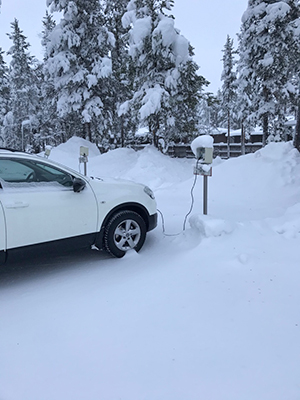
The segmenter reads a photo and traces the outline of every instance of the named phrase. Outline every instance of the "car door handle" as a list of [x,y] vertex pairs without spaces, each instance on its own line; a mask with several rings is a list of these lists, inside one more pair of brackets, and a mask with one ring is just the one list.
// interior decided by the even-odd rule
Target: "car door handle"
[[28,207],[29,205],[29,203],[19,202],[15,202],[13,203],[9,203],[5,205],[5,208],[11,209],[24,208]]

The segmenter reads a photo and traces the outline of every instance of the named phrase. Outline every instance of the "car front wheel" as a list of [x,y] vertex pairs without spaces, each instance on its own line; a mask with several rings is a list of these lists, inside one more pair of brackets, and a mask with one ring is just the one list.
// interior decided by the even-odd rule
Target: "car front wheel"
[[138,213],[131,211],[120,211],[112,216],[105,228],[104,239],[104,245],[106,250],[112,255],[119,258],[123,257],[129,249],[133,249],[138,252],[143,246],[146,236],[146,225],[144,220]]

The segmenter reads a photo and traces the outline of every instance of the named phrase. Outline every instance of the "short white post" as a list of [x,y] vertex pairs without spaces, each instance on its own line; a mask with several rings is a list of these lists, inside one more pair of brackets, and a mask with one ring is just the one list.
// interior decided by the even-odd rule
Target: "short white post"
[[89,150],[88,147],[81,146],[80,149],[80,153],[79,162],[84,164],[84,175],[87,176],[87,166]]

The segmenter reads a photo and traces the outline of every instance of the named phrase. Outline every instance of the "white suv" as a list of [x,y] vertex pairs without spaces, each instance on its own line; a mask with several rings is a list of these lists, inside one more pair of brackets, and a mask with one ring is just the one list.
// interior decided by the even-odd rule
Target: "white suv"
[[86,177],[68,168],[38,156],[1,149],[0,154],[0,263],[5,261],[12,252],[24,255],[28,251],[50,252],[95,246],[100,249],[104,249],[116,257],[122,257],[128,249],[140,250],[144,243],[147,231],[154,229],[157,224],[157,215],[156,204],[153,193],[147,186],[127,181]]

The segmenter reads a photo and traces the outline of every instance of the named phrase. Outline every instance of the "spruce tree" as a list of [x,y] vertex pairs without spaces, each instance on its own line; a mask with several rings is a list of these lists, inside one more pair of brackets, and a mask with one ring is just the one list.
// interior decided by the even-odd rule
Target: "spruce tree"
[[58,118],[57,107],[57,95],[52,77],[44,66],[44,65],[51,56],[51,47],[50,37],[56,25],[55,21],[50,13],[46,10],[46,14],[42,21],[43,25],[43,29],[41,33],[41,43],[44,51],[43,64],[41,72],[41,105],[42,103],[40,119],[41,121],[40,134],[43,145],[57,145],[66,140],[66,136],[64,130],[63,120]]
[[191,60],[189,43],[174,26],[174,18],[169,14],[173,5],[173,1],[153,0],[131,0],[128,6],[128,10],[123,19],[124,26],[131,26],[130,35],[130,54],[133,60],[135,69],[134,94],[130,104],[139,113],[140,123],[148,127],[153,139],[154,144],[158,147],[158,140],[159,136],[166,138],[171,135],[172,130],[176,123],[176,116],[174,112],[179,106],[174,104],[177,95],[178,102],[182,99],[179,92],[179,83],[186,72],[187,62]]
[[[267,140],[279,139],[278,133],[282,133],[282,123],[284,119],[284,110],[289,98],[287,87],[289,73],[288,52],[288,48],[287,44],[290,40],[289,15],[291,9],[289,5],[291,0],[280,1],[270,0],[249,0],[248,7],[242,18],[242,26],[240,36],[239,52],[240,56],[239,67],[240,81],[242,85],[248,88],[250,101],[252,105],[252,120],[261,124],[263,128],[263,144],[265,145]],[[271,133],[270,129],[271,124],[275,127]]]
[[237,82],[236,73],[234,69],[235,62],[234,57],[235,52],[233,45],[233,38],[232,40],[228,34],[226,41],[223,52],[224,53],[222,61],[223,61],[223,69],[221,79],[223,81],[222,90],[222,107],[225,112],[225,117],[227,124],[227,153],[228,159],[230,156],[230,139],[231,123],[233,115],[235,109],[237,90]]
[[42,22],[43,26],[43,29],[41,35],[41,43],[43,47],[44,51],[44,61],[46,61],[51,55],[51,39],[50,37],[56,25],[56,23],[54,19],[52,14],[47,11],[46,12],[45,17],[44,17]]
[[61,118],[70,118],[74,121],[80,121],[82,126],[81,136],[91,139],[99,139],[98,132],[107,132],[111,124],[111,114],[106,104],[106,99],[110,91],[109,80],[111,73],[111,63],[110,52],[113,45],[114,39],[105,26],[103,11],[99,0],[92,0],[88,1],[82,0],[48,0],[46,5],[51,6],[52,12],[58,11],[63,13],[62,19],[53,30],[48,47],[50,56],[46,63],[46,68],[52,77],[58,96],[58,101],[57,105],[58,113]]
[[296,109],[296,123],[293,143],[300,153],[300,68],[299,64],[300,52],[300,6],[299,1],[295,0],[290,3],[291,7],[290,18],[291,22],[290,23],[292,37],[289,43],[290,53],[289,62],[291,67],[290,78],[290,84],[292,88],[291,92],[292,102]]
[[0,47],[0,145],[5,145],[5,141],[3,135],[3,126],[4,118],[7,113],[9,110],[10,88],[9,86],[8,73],[8,68],[5,62],[3,56],[4,52]]
[[11,25],[12,29],[12,33],[8,35],[13,44],[8,53],[11,57],[9,72],[10,92],[10,109],[6,119],[4,130],[5,140],[10,147],[23,148],[27,146],[34,146],[34,134],[38,129],[39,94],[37,78],[35,74],[35,61],[33,56],[31,56],[28,50],[30,45],[19,26],[18,20],[15,19]]
[[191,45],[189,45],[189,54],[190,58],[186,63],[182,63],[178,69],[179,73],[179,77],[177,87],[176,94],[171,97],[172,110],[174,119],[174,126],[170,126],[169,131],[169,137],[177,142],[191,143],[195,136],[199,135],[199,128],[201,115],[200,110],[201,99],[204,97],[203,88],[210,83],[202,76],[198,74],[199,66],[193,60],[194,51]]
[[115,43],[111,51],[112,67],[112,73],[110,79],[110,91],[107,99],[112,115],[111,135],[117,145],[124,147],[137,128],[137,119],[132,111],[124,114],[120,111],[121,105],[131,98],[133,94],[133,84],[134,78],[132,61],[128,49],[128,37],[129,27],[122,26],[122,18],[126,11],[129,0],[120,0],[117,2],[114,0],[105,0],[105,10],[106,25],[108,29],[114,36]]

